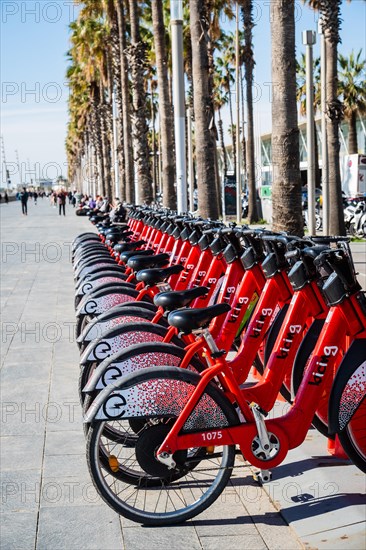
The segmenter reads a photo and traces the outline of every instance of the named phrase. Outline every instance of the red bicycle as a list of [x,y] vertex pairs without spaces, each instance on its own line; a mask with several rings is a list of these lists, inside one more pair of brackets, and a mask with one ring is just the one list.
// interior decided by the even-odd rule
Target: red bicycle
[[[87,453],[90,472],[97,490],[110,506],[129,519],[149,525],[166,525],[187,520],[207,508],[221,494],[233,472],[236,444],[247,461],[262,470],[264,481],[268,474],[268,470],[281,463],[289,450],[301,444],[311,423],[322,394],[327,387],[337,365],[339,348],[348,339],[352,344],[338,370],[346,378],[347,366],[359,348],[365,350],[366,329],[366,300],[356,281],[349,252],[345,244],[338,249],[322,252],[315,261],[318,270],[332,270],[323,287],[324,296],[331,306],[293,405],[285,416],[269,420],[265,418],[272,401],[265,393],[278,393],[285,370],[285,360],[299,331],[296,325],[283,324],[287,334],[286,343],[279,334],[263,382],[251,388],[240,387],[240,379],[228,364],[205,328],[203,334],[211,353],[216,359],[215,363],[200,374],[172,367],[148,368],[126,377],[102,391],[88,410],[86,421],[92,424],[88,434]],[[333,424],[338,424],[339,435],[351,445],[360,465],[365,465],[365,422],[362,426],[358,416],[364,409],[365,387],[365,352],[357,361],[357,366],[348,373],[348,383],[336,383],[333,389],[339,400],[331,404]],[[123,418],[145,423],[134,448],[135,463],[122,470],[120,466],[124,447],[103,437],[104,425]],[[187,312],[179,311],[170,315],[170,322],[184,331],[200,330],[208,321],[193,311]],[[140,481],[128,482],[128,467],[141,471]],[[349,390],[357,384],[357,398],[350,401]],[[101,459],[101,450],[109,459],[107,463]]]

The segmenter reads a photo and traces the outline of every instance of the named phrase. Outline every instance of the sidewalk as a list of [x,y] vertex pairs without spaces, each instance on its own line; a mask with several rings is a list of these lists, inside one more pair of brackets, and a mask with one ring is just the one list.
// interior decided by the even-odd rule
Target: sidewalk
[[[326,440],[311,430],[303,447],[290,453],[287,461],[273,472],[273,481],[263,489],[254,483],[250,470],[241,459],[237,461],[232,483],[214,505],[194,520],[180,526],[167,528],[146,528],[130,522],[114,513],[97,495],[90,480],[85,458],[85,445],[77,388],[79,355],[74,339],[75,316],[73,306],[74,285],[70,257],[70,244],[76,235],[91,228],[88,219],[75,217],[72,207],[68,206],[65,219],[43,198],[36,207],[30,203],[28,217],[22,216],[19,202],[0,206],[2,247],[1,278],[2,343],[1,348],[1,469],[2,509],[0,540],[0,549],[105,550],[120,549],[133,550],[170,548],[174,549],[296,549],[305,546],[311,548],[363,548],[365,544],[362,528],[365,478],[354,466],[329,458],[326,452]],[[365,264],[362,260],[362,243],[361,242],[359,271],[365,274]]]

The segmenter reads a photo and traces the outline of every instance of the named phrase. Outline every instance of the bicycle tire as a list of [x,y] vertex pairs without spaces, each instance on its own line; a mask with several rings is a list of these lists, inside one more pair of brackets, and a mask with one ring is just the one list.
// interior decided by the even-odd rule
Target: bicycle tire
[[332,431],[337,433],[342,446],[353,463],[362,471],[366,473],[366,351],[366,339],[360,339],[353,342],[347,352],[339,368],[335,377],[329,402],[329,410],[330,426]]
[[[180,451],[174,455],[177,465],[176,471],[166,470],[166,474],[156,477],[155,485],[151,487],[147,484],[130,484],[119,477],[116,467],[112,470],[112,458],[118,460],[115,455],[110,454],[109,467],[102,466],[100,460],[100,447],[109,443],[103,442],[104,421],[94,421],[89,430],[87,440],[87,460],[89,470],[94,486],[105,502],[118,513],[135,522],[152,526],[170,525],[183,522],[197,515],[210,506],[220,495],[228,483],[235,460],[235,445],[224,446],[221,452],[215,453],[218,464],[206,454],[199,458],[200,466],[210,462],[206,469],[195,469],[195,478],[192,469],[186,467],[189,462],[188,452]],[[171,415],[171,418],[176,416],[183,407],[189,394],[199,382],[200,376],[183,370],[168,367],[163,369],[145,369],[136,376],[127,377],[119,388],[128,387],[136,383],[150,385],[152,380],[164,380],[166,389],[171,384],[176,413]],[[216,410],[227,425],[237,425],[239,421],[234,408],[221,392],[213,384],[209,384],[201,399],[211,405],[207,407],[206,418],[200,417],[204,427],[211,428],[213,421],[209,411]],[[152,467],[157,463],[153,453],[155,448],[165,439],[161,434],[155,439],[155,432],[150,439],[145,437],[146,441],[150,441],[149,455],[144,466],[148,464]],[[160,496],[163,492],[167,494],[170,500],[166,500],[164,512],[159,509]],[[208,478],[216,465],[217,471],[212,481]],[[138,499],[140,490],[142,498],[140,509]],[[194,490],[199,479],[199,493]],[[175,511],[166,511],[172,504]],[[176,489],[182,497],[177,500]],[[128,502],[133,494],[134,504]],[[151,504],[151,510],[147,511],[145,507]],[[121,496],[126,490],[132,493]],[[146,470],[142,470],[142,475],[146,477]],[[187,504],[188,498],[194,501]],[[176,392],[178,387],[180,391],[179,396]],[[181,398],[181,403],[176,401]],[[205,473],[200,476],[200,471]]]

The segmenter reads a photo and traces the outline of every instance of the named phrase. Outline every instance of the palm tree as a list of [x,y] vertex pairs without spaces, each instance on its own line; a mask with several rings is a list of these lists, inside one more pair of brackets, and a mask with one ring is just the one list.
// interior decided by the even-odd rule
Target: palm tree
[[356,125],[357,115],[362,115],[366,113],[366,97],[365,60],[361,60],[362,48],[355,57],[353,50],[348,58],[340,54],[338,58],[340,70],[338,74],[339,79],[338,86],[338,91],[344,106],[344,115],[348,123],[348,154],[357,154],[358,150]]
[[218,113],[218,130],[220,145],[222,153],[223,159],[223,168],[224,178],[227,174],[228,170],[227,158],[227,154],[224,141],[224,136],[223,123],[221,115],[221,110],[224,105],[228,103],[228,94],[224,92],[220,86],[221,76],[216,67],[216,71],[214,77],[214,84],[213,99],[215,111]]
[[131,74],[131,81],[133,100],[132,123],[135,163],[135,168],[137,177],[138,195],[136,199],[139,204],[152,202],[152,181],[150,171],[150,163],[148,141],[148,133],[146,101],[146,94],[144,80],[144,71],[146,67],[145,47],[140,38],[139,19],[139,12],[137,0],[129,0],[129,17],[131,33],[131,42],[125,51],[129,62]]
[[273,229],[277,231],[284,230],[297,235],[303,235],[303,227],[301,201],[301,184],[299,164],[299,134],[296,103],[296,72],[294,0],[278,0],[273,7],[271,15],[272,63],[272,82],[273,90],[272,113],[272,143],[273,187],[272,193],[273,207]]
[[[71,39],[72,47],[69,54],[73,64],[68,70],[67,75],[69,79],[71,89],[74,94],[70,98],[71,128],[73,125],[81,128],[81,120],[79,116],[78,110],[74,108],[80,99],[79,92],[85,86],[88,101],[90,105],[90,114],[89,123],[91,127],[91,137],[98,159],[98,165],[99,181],[100,187],[99,192],[105,194],[106,190],[105,185],[105,173],[106,165],[103,153],[104,150],[103,143],[102,120],[103,114],[100,107],[101,101],[101,90],[100,59],[102,55],[100,47],[100,40],[96,39],[100,29],[100,24],[91,19],[85,19],[81,13],[78,21],[71,24],[70,27],[72,31]],[[81,129],[81,133],[85,130]]]
[[193,94],[195,125],[198,195],[198,208],[202,216],[216,219],[218,215],[218,201],[217,188],[215,182],[215,158],[214,149],[216,145],[211,130],[213,117],[212,96],[208,80],[209,66],[207,43],[208,25],[210,19],[205,0],[190,0],[190,16],[192,59],[192,79],[194,83]]
[[123,0],[115,0],[115,4],[118,22],[118,31],[120,54],[120,66],[122,113],[122,117],[124,162],[126,191],[125,198],[128,203],[135,203],[134,175],[133,154],[131,118],[130,94],[128,72],[128,61],[125,51],[127,47],[126,36],[126,17],[125,12],[126,8]]
[[234,124],[233,111],[231,85],[235,82],[234,75],[235,51],[235,38],[232,32],[227,34],[222,33],[220,40],[220,50],[223,49],[223,53],[215,60],[216,67],[221,77],[221,82],[217,85],[226,92],[228,99],[230,119],[231,128],[230,132],[232,141],[232,160],[234,171],[236,170],[236,132],[232,130]]
[[249,224],[258,221],[257,194],[255,176],[254,132],[253,107],[253,71],[255,63],[253,52],[252,30],[254,26],[253,15],[253,4],[252,0],[241,0],[241,10],[244,27],[244,43],[243,58],[245,71],[246,87],[247,115],[247,131],[246,154],[246,162],[248,189],[248,214]]
[[319,10],[322,16],[322,29],[324,36],[326,48],[326,122],[328,157],[328,173],[329,195],[330,212],[329,231],[331,235],[344,235],[346,232],[343,213],[342,192],[340,170],[340,162],[339,153],[340,149],[339,132],[339,126],[343,116],[343,106],[338,97],[338,76],[337,72],[338,44],[340,41],[340,11],[342,0],[307,0],[309,5],[314,9]]
[[175,176],[175,167],[174,156],[171,151],[174,147],[173,116],[173,110],[169,92],[168,63],[166,47],[166,33],[164,23],[163,3],[162,0],[153,0],[151,4],[153,27],[157,74],[159,91],[159,129],[161,141],[162,167],[162,179],[163,205],[172,209],[176,209],[176,194],[174,186]]

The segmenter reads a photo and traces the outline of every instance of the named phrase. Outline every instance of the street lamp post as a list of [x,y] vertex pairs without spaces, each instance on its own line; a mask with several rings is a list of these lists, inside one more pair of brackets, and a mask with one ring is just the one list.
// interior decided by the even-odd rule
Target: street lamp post
[[236,165],[235,169],[236,173],[236,200],[237,222],[240,225],[242,216],[242,206],[241,195],[242,191],[241,186],[241,180],[240,137],[240,52],[239,29],[239,4],[237,1],[236,6],[236,39],[235,43],[236,59]]
[[187,188],[186,173],[185,120],[185,97],[184,78],[183,55],[183,0],[171,0],[170,4],[171,20],[172,44],[172,64],[173,94],[174,117],[175,139],[176,169],[177,199],[177,208],[179,213],[187,212]]
[[324,34],[322,28],[322,21],[320,18],[318,26],[318,32],[320,36],[321,53],[320,57],[321,97],[321,124],[322,146],[322,197],[323,219],[323,234],[328,236],[329,230],[329,193],[328,170],[328,153],[327,142],[326,119],[326,44]]
[[306,47],[306,104],[307,126],[307,153],[308,167],[307,171],[308,205],[308,229],[310,235],[316,235],[315,216],[315,154],[314,131],[314,99],[313,76],[313,46],[316,42],[316,33],[313,31],[303,31],[302,35],[303,43]]
[[189,187],[189,208],[192,213],[194,210],[194,177],[193,154],[192,131],[192,125],[191,110],[189,106],[187,109],[187,131],[188,137],[187,141],[188,149],[188,165]]
[[119,192],[119,187],[120,183],[119,176],[118,147],[118,130],[117,125],[118,123],[117,118],[118,118],[117,111],[117,107],[116,100],[115,91],[113,88],[112,95],[112,100],[113,122],[113,159],[114,169],[115,197],[119,197],[120,193]]

